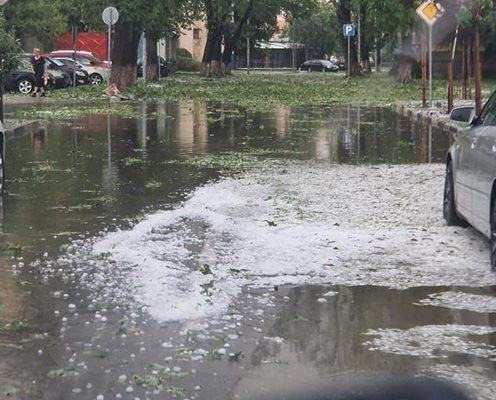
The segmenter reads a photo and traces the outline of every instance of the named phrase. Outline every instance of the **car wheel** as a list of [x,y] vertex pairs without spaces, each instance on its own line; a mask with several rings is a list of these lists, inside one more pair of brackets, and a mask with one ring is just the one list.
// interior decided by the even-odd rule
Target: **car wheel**
[[449,226],[465,226],[468,224],[457,215],[456,209],[454,191],[453,170],[451,161],[449,162],[446,168],[443,203],[443,216]]
[[28,94],[32,92],[34,85],[34,84],[30,79],[26,78],[22,78],[17,81],[17,88],[20,93],[24,94]]
[[103,80],[102,76],[96,73],[92,73],[94,74],[91,74],[89,78],[90,78],[90,83],[93,85],[101,84],[103,81]]

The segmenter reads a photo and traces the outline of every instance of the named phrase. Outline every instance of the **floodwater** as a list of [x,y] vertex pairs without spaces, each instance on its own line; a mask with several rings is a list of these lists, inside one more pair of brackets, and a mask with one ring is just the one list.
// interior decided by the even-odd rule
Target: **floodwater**
[[[2,205],[3,255],[0,260],[0,399],[242,399],[263,398],[274,392],[303,391],[323,383],[350,382],[364,376],[412,372],[453,379],[483,399],[495,398],[496,325],[493,276],[489,270],[487,241],[472,230],[445,227],[440,214],[444,154],[451,140],[446,133],[411,121],[383,108],[336,107],[282,108],[265,113],[251,113],[218,104],[160,102],[127,105],[134,115],[89,115],[71,120],[46,122],[46,130],[8,138],[6,157],[7,183]],[[17,109],[6,108],[6,118]]]

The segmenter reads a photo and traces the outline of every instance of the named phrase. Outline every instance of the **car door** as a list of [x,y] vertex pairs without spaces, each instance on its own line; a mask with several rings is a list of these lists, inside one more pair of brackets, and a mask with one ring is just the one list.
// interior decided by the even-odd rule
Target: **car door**
[[454,175],[456,204],[458,210],[468,222],[472,224],[473,216],[472,208],[474,184],[476,176],[475,167],[475,147],[478,140],[479,130],[479,126],[474,126],[457,136],[456,140],[455,165]]
[[478,133],[474,156],[475,160],[476,174],[475,180],[473,186],[472,207],[474,220],[473,225],[480,231],[489,237],[490,225],[491,193],[496,171],[496,97],[494,94],[487,102],[482,111],[478,123]]

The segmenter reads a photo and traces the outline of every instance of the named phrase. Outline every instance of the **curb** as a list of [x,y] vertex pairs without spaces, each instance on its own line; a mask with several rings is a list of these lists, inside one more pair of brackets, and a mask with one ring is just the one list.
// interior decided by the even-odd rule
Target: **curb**
[[461,123],[457,123],[450,120],[448,115],[444,111],[423,109],[418,110],[410,108],[406,105],[402,104],[394,104],[392,107],[395,112],[409,118],[414,121],[425,124],[431,124],[433,127],[441,129],[451,134],[457,134],[465,130],[468,125]]

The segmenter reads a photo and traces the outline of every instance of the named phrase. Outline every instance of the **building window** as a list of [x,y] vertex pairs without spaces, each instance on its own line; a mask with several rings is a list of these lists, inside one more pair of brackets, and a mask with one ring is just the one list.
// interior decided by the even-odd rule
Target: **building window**
[[193,30],[193,39],[200,39],[200,35],[201,29],[195,28]]

